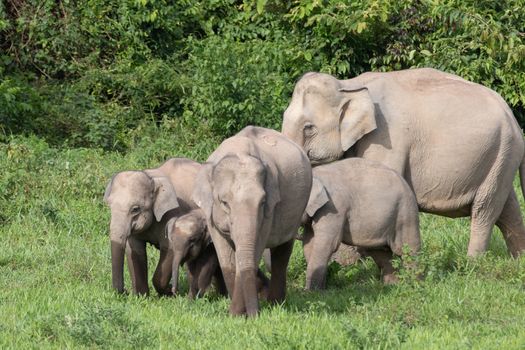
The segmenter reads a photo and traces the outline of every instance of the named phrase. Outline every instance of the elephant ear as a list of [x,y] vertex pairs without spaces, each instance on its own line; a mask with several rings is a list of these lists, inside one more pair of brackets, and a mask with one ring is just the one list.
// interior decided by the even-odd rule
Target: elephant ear
[[268,164],[264,163],[267,170],[266,171],[265,183],[266,201],[265,205],[264,212],[265,217],[270,217],[274,210],[276,205],[281,201],[279,183],[278,184],[277,174],[278,174],[277,170]]
[[164,176],[158,177],[152,177],[155,185],[155,198],[154,202],[153,209],[154,214],[157,221],[160,222],[165,213],[171,210],[178,208],[179,204],[177,198],[175,189],[168,178]]
[[202,166],[196,177],[193,190],[191,199],[196,205],[202,209],[207,220],[210,222],[212,214],[213,201],[213,197],[211,183],[211,175],[213,167],[212,163],[206,163],[202,165]]
[[320,180],[314,177],[312,181],[312,187],[309,199],[306,208],[306,212],[309,217],[313,217],[318,210],[326,204],[330,200],[327,193],[325,187]]
[[111,193],[113,182],[115,178],[116,175],[114,175],[108,183],[105,190],[104,197],[104,201],[109,204],[109,197]]
[[341,107],[340,122],[340,126],[341,144],[343,151],[346,151],[360,139],[364,136],[377,128],[375,117],[375,111],[373,102],[367,88],[363,87],[352,88],[342,88],[338,90],[343,94],[343,102]]
[[165,238],[167,238],[171,245],[172,241],[172,234],[174,227],[175,223],[177,219],[176,217],[173,217],[166,223],[164,233],[165,231]]

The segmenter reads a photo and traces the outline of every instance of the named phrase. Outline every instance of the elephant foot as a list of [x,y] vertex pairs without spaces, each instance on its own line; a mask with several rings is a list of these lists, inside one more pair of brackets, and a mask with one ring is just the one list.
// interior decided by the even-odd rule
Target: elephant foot
[[235,316],[241,316],[245,314],[245,310],[244,307],[242,307],[233,302],[232,303],[230,306],[230,310],[229,311],[230,315]]
[[170,297],[175,295],[176,294],[176,290],[175,293],[174,293],[172,288],[169,285],[168,287],[162,288],[155,288],[158,295],[161,296],[165,296]]
[[270,301],[269,298],[269,287],[267,286],[265,286],[258,290],[258,295],[261,300]]
[[386,274],[382,276],[382,280],[383,284],[388,285],[393,285],[398,283],[399,282],[399,278],[394,274],[392,273],[390,274]]
[[270,304],[275,305],[281,304],[285,301],[285,297],[276,297],[268,296],[267,300]]
[[307,282],[305,289],[307,291],[321,291],[326,289],[326,285],[325,285],[324,281],[312,281],[309,283]]

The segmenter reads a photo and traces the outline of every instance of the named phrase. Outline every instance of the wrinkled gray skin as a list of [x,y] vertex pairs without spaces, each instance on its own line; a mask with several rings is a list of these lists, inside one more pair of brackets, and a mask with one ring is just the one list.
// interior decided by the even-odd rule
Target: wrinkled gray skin
[[172,266],[172,294],[177,293],[180,266],[185,263],[188,267],[189,287],[189,295],[191,299],[204,294],[211,284],[214,277],[215,283],[218,292],[223,295],[228,295],[222,274],[216,252],[207,229],[206,219],[201,209],[196,209],[178,218],[174,218],[169,221],[166,227],[167,233],[174,256]]
[[404,179],[394,171],[376,162],[358,158],[349,158],[313,168],[313,182],[312,189],[303,219],[304,225],[303,245],[305,257],[307,262],[306,289],[325,289],[327,265],[331,256],[340,246],[341,242],[358,247],[361,254],[370,255],[381,270],[384,283],[392,283],[397,280],[391,263],[392,253],[401,257],[404,246],[408,247],[411,255],[420,251],[420,241],[417,203],[412,191]]
[[425,68],[385,73],[366,73],[349,80],[338,80],[328,74],[310,73],[303,76],[296,85],[291,102],[284,114],[282,131],[305,150],[313,165],[331,162],[343,157],[356,156],[380,162],[402,175],[413,190],[420,210],[449,217],[471,216],[471,232],[467,255],[475,256],[486,251],[494,223],[501,229],[510,253],[515,257],[525,250],[525,230],[518,202],[512,184],[516,171],[520,169],[522,192],[525,188],[524,175],[525,168],[523,135],[509,107],[496,92],[451,74]]
[[215,246],[228,291],[232,297],[230,313],[236,315],[256,315],[259,309],[256,282],[256,271],[264,249],[271,248],[271,278],[268,296],[269,302],[279,302],[284,300],[286,288],[286,271],[293,244],[310,191],[312,178],[310,164],[304,152],[294,143],[276,131],[257,127],[246,127],[236,135],[222,142],[211,156],[198,174],[192,199],[204,210],[207,220],[208,228]]
[[146,243],[150,243],[160,250],[160,258],[153,277],[153,284],[157,292],[161,295],[171,295],[171,289],[169,285],[173,256],[165,230],[166,223],[172,218],[177,217],[196,207],[190,198],[195,177],[200,168],[200,164],[190,160],[181,158],[175,158],[167,161],[158,168],[141,171],[126,171],[118,173],[113,177],[107,186],[104,198],[111,211],[110,233],[112,264],[112,284],[114,289],[121,293],[125,292],[123,275],[124,253],[126,256],[131,277],[133,292],[137,294],[149,294],[146,249]]

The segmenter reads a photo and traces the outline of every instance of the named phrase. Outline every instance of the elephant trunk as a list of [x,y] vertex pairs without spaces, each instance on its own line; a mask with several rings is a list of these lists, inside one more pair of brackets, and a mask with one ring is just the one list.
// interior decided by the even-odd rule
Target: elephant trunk
[[172,291],[173,295],[176,295],[178,290],[179,269],[181,264],[182,256],[179,252],[175,251],[174,254],[174,258],[172,264]]
[[292,122],[286,118],[283,119],[282,133],[291,140],[297,144],[301,147],[303,147],[304,140],[303,139],[296,130],[299,128]]
[[124,261],[125,245],[119,243],[111,240],[111,248],[112,270],[112,285],[115,290],[119,293],[124,293],[124,284],[123,269]]
[[119,224],[117,220],[112,219],[110,227],[111,247],[112,271],[112,285],[115,290],[119,293],[124,293],[124,277],[123,272],[125,249],[127,238],[129,235],[130,227],[125,225]]
[[258,221],[253,215],[243,214],[235,226],[238,235],[235,243],[236,247],[236,267],[239,271],[241,294],[244,300],[247,315],[252,316],[256,315],[259,308],[257,290],[257,263],[255,260],[255,254],[257,242]]

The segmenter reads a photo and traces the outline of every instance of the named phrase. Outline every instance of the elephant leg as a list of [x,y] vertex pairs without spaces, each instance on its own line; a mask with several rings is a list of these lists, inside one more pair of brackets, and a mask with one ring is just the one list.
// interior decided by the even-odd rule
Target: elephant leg
[[198,285],[199,267],[196,263],[197,262],[189,262],[185,265],[187,265],[187,273],[189,289],[188,295],[190,299],[195,299],[198,295],[199,289]]
[[211,255],[207,250],[204,254],[203,259],[198,262],[200,264],[199,273],[197,277],[197,282],[198,292],[197,296],[202,296],[210,286],[212,282],[213,277],[218,267],[217,259],[215,255]]
[[303,236],[301,240],[303,244],[303,253],[305,257],[306,262],[308,263],[310,259],[312,248],[314,245],[314,236],[312,226],[309,224],[303,226],[304,230]]
[[210,229],[210,233],[213,241],[220,267],[227,290],[230,297],[233,297],[233,294],[235,282],[236,271],[235,266],[236,268],[235,252],[231,244],[227,239],[214,229]]
[[[265,300],[268,300],[269,286],[269,281],[265,274],[259,269],[258,268],[257,275],[257,290],[259,294],[260,297]],[[264,250],[267,251],[268,249]]]
[[506,242],[508,250],[513,257],[518,257],[521,253],[525,251],[525,229],[519,203],[514,189],[512,189],[500,215],[496,223],[496,224],[500,229]]
[[211,235],[213,240],[223,278],[226,286],[227,291],[229,296],[232,297],[235,283],[235,252],[232,246],[228,240],[219,233],[212,229]]
[[223,296],[228,296],[228,293],[224,278],[222,274],[222,272],[219,265],[217,263],[217,266],[215,270],[214,279],[215,285],[218,293]]
[[309,253],[309,258],[307,262],[306,281],[305,290],[321,290],[326,288],[326,279],[328,263],[335,249],[333,247],[334,244],[330,238],[321,234],[315,236],[310,244],[311,244],[311,249]]
[[284,301],[286,293],[286,276],[287,268],[292,251],[295,239],[289,241],[274,248],[271,248],[271,273],[270,286],[268,294],[268,301],[274,303],[280,303]]
[[367,254],[372,257],[372,258],[381,271],[381,278],[384,284],[393,284],[398,282],[398,278],[395,274],[395,270],[391,263],[393,256],[392,252],[389,248],[388,250],[368,250]]
[[127,259],[129,260],[128,266],[131,266],[131,271],[133,291],[135,294],[144,295],[148,295],[149,293],[148,281],[147,272],[147,265],[146,242],[131,238],[129,238],[128,241],[129,247]]
[[471,221],[471,234],[468,247],[467,256],[474,257],[484,253],[487,250],[490,240],[493,224],[489,223],[480,222],[473,218]]
[[326,282],[327,266],[332,255],[338,248],[341,242],[342,223],[337,220],[329,218],[323,218],[317,222],[316,227],[305,227],[305,234],[303,242],[305,255],[307,261],[306,282],[305,290],[317,290],[326,288]]
[[[493,227],[500,216],[509,199],[512,188],[512,183],[515,175],[515,171],[509,171],[509,164],[505,163],[506,157],[499,153],[494,163],[484,182],[479,187],[477,191],[471,207],[471,232],[467,255],[473,257],[485,253],[488,247]],[[511,199],[509,206],[513,203]]]
[[160,249],[160,256],[158,264],[153,277],[153,283],[154,287],[159,295],[173,295],[171,288],[169,284],[171,278],[173,257],[173,253],[171,249]]

